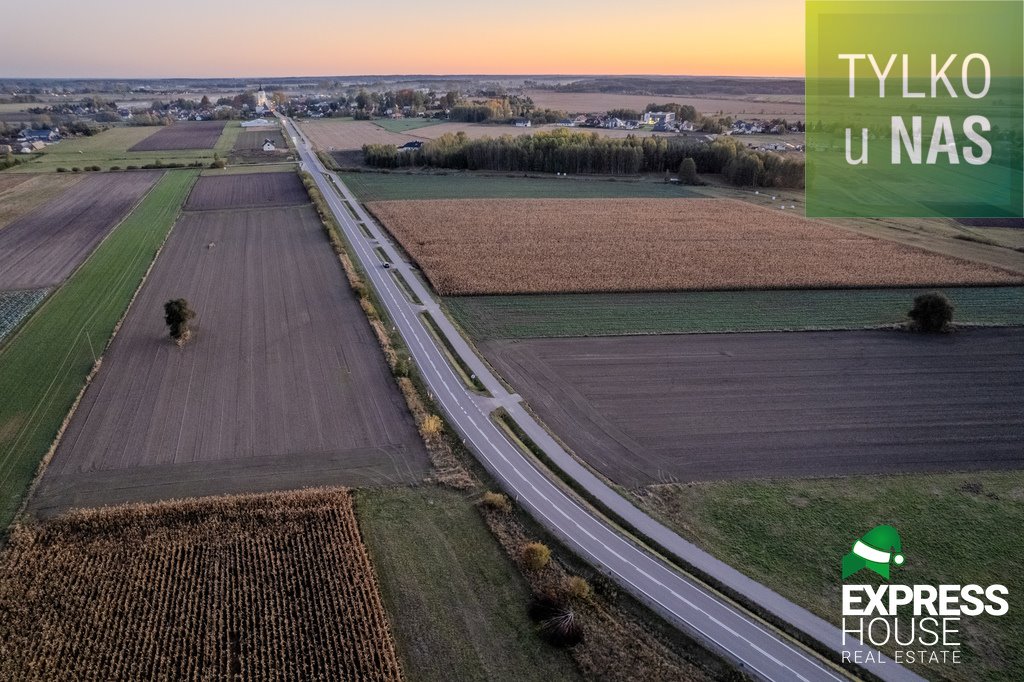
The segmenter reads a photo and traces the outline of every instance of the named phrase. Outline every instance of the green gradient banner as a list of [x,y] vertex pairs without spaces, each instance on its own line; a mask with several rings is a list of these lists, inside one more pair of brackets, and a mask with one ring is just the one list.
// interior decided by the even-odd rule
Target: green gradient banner
[[906,217],[1022,217],[1024,207],[1024,0],[871,2],[814,0],[807,2],[806,45],[807,160],[806,169],[807,214],[813,216]]

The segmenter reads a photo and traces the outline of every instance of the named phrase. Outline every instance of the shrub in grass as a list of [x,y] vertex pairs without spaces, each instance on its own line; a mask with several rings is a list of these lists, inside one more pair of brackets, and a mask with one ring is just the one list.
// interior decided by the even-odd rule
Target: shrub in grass
[[487,491],[482,496],[479,503],[486,508],[503,513],[507,513],[511,512],[512,508],[511,502],[507,496],[501,493],[491,491]]
[[523,545],[521,552],[522,560],[525,567],[530,570],[539,571],[548,565],[551,553],[549,548],[541,542],[531,542]]
[[110,171],[119,171],[121,170],[120,166],[114,165],[109,168]]
[[564,592],[567,598],[571,600],[584,601],[590,598],[592,591],[590,584],[587,580],[579,576],[571,576],[565,581]]
[[186,299],[180,298],[167,301],[164,306],[165,316],[165,321],[169,328],[170,337],[180,346],[189,340],[191,333],[189,322],[194,319],[196,314],[190,307]]
[[72,167],[71,171],[77,173],[78,171],[79,173],[81,169],[78,167]]
[[441,419],[438,415],[431,414],[424,417],[420,424],[421,435],[427,439],[437,438],[443,431],[443,423]]
[[932,333],[946,331],[951,323],[955,306],[942,292],[928,292],[915,297],[913,305],[907,316],[911,319],[911,327],[918,331]]
[[528,613],[531,619],[539,625],[539,631],[542,637],[553,645],[566,648],[576,646],[584,640],[584,632],[578,616],[570,606],[558,599],[547,595],[538,595],[533,597],[528,609]]
[[64,167],[58,167],[57,169],[56,167],[56,172],[60,173],[64,173],[68,171],[68,169]]

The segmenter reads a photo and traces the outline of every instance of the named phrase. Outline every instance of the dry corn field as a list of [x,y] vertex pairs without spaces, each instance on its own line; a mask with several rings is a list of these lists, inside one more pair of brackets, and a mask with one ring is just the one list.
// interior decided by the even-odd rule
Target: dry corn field
[[570,292],[925,286],[1022,283],[1023,275],[877,238],[868,237],[798,216],[795,212],[773,210],[730,199],[486,199],[371,202],[367,205],[419,264],[437,291],[445,295]]
[[75,512],[41,525],[14,526],[9,544],[0,557],[0,680],[90,679],[399,680],[401,673],[373,571],[361,539],[347,490],[324,490],[199,500]]

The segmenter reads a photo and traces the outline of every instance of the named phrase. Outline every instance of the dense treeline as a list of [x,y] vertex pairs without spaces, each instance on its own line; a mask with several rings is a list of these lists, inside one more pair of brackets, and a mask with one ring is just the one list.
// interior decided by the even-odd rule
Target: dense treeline
[[721,174],[731,183],[743,186],[803,187],[803,160],[793,157],[749,150],[739,141],[726,136],[709,143],[700,139],[628,136],[624,138],[611,138],[594,133],[558,130],[532,135],[471,139],[463,133],[444,135],[423,145],[419,150],[399,152],[394,145],[367,145],[363,147],[365,162],[371,166],[385,168],[424,166],[456,169],[525,172],[631,175],[645,173],[678,172],[685,158],[691,159],[697,173]]

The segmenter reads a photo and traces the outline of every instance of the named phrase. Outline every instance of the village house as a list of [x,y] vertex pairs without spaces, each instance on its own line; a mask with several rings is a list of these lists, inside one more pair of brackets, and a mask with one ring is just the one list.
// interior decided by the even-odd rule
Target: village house
[[272,152],[276,151],[276,146],[270,138],[265,138],[262,148],[263,152]]
[[397,148],[399,152],[406,152],[419,150],[422,147],[423,143],[422,141],[410,141]]
[[514,118],[512,121],[512,125],[516,127],[532,127],[532,123],[530,119],[524,118]]

